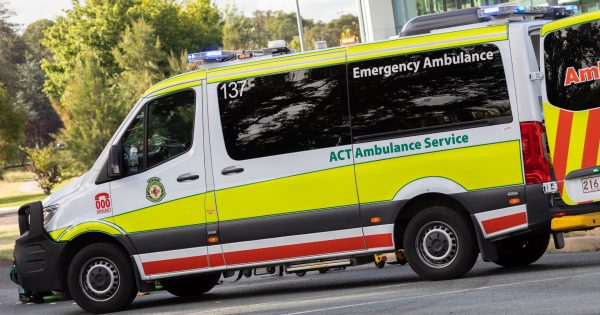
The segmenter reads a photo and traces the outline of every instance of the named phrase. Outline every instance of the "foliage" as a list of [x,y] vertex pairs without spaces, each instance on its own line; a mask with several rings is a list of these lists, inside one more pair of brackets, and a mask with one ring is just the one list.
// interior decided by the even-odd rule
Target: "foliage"
[[[300,51],[300,43],[298,34],[296,14],[279,11],[255,11],[252,17],[245,17],[235,6],[226,8],[225,13],[225,22],[223,28],[223,48],[235,50],[246,49],[260,49],[266,47],[269,40],[284,39],[290,47]],[[360,32],[358,18],[350,13],[326,23],[321,21],[315,22],[309,19],[303,19],[305,48],[313,51],[315,41],[326,40],[329,47],[339,46],[339,41],[342,36],[349,35],[357,36]]]
[[25,119],[25,115],[24,111],[14,106],[12,99],[6,90],[4,90],[0,82],[0,165],[0,179],[3,170],[6,166],[18,159],[19,147],[24,137]]
[[194,51],[217,47],[221,39],[221,31],[220,14],[216,6],[210,4],[210,0],[191,0],[183,2],[172,0],[87,0],[84,5],[76,2],[72,10],[67,11],[66,16],[59,17],[56,24],[48,29],[44,43],[49,49],[53,56],[42,63],[48,77],[45,90],[54,100],[60,100],[68,83],[74,76],[75,65],[83,53],[89,53],[95,56],[102,71],[109,77],[119,73],[121,69],[113,54],[113,50],[118,44],[128,26],[142,18],[154,27],[157,36],[161,39],[163,52],[165,53],[163,63],[167,64],[167,56],[173,50],[177,55],[186,49]]
[[40,60],[32,53],[29,52],[25,54],[25,62],[17,67],[18,71],[18,88],[15,100],[15,104],[26,112],[27,118],[25,133],[25,145],[29,147],[33,147],[37,144],[42,145],[48,144],[52,139],[51,135],[57,131],[62,125],[58,116],[53,108],[48,98],[43,91],[43,86],[45,79],[45,75],[40,65]]
[[63,119],[65,126],[58,135],[58,141],[65,145],[75,161],[75,166],[82,170],[89,168],[107,143],[128,109],[120,105],[113,97],[114,93],[109,84],[109,79],[100,66],[100,61],[91,54],[86,54],[77,63],[74,70],[74,77],[67,85],[64,97],[63,105],[65,112]]
[[62,181],[61,157],[56,148],[50,144],[44,147],[26,148],[23,149],[28,157],[30,163],[28,167],[31,172],[35,174],[35,180],[42,189],[45,195],[49,195],[51,192],[54,186]]
[[[289,43],[293,42],[298,33],[296,13],[286,13],[282,11],[255,11],[252,17],[246,17],[234,6],[225,9],[225,22],[223,28],[223,45],[224,49],[240,50],[241,49],[260,49],[266,47],[268,41],[273,40],[282,39]],[[310,20],[303,20],[305,26],[310,28],[314,23]]]
[[8,19],[14,14],[7,9],[4,2],[0,1],[0,80],[4,85],[4,89],[8,91],[13,98],[16,93],[17,87],[16,82],[18,81],[17,66],[24,62],[24,53],[26,50],[26,46],[22,39],[18,36],[15,24],[9,22]]
[[164,78],[165,64],[167,57],[162,49],[160,40],[155,34],[155,29],[142,18],[138,21],[133,22],[132,26],[128,26],[122,36],[120,41],[112,52],[113,56],[119,67],[124,70],[116,77],[115,85],[119,92],[117,97],[125,111],[128,110],[131,103],[141,95],[153,84]]

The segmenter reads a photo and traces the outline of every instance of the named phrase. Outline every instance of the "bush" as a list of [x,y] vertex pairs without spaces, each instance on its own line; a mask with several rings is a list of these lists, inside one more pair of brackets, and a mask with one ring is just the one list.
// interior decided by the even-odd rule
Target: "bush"
[[24,148],[23,150],[27,155],[30,161],[30,163],[28,167],[31,172],[35,174],[35,179],[38,184],[46,195],[50,194],[54,186],[63,180],[63,173],[61,165],[61,160],[60,153],[50,144],[41,148],[37,146],[34,148]]

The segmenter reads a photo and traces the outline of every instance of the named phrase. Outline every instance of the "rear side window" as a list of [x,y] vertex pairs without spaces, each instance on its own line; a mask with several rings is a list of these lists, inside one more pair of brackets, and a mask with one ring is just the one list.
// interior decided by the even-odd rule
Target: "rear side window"
[[220,83],[217,88],[222,127],[227,151],[230,157],[235,160],[243,160],[349,144],[350,140],[349,116],[347,104],[347,90],[344,64],[322,68],[308,69],[229,82]]
[[600,22],[591,22],[552,32],[546,35],[544,41],[544,56],[547,96],[550,103],[561,108],[574,111],[586,110],[600,107]]
[[356,138],[385,137],[407,132],[429,132],[433,129],[456,127],[465,123],[478,122],[482,124],[495,124],[512,122],[512,118],[506,79],[499,49],[493,44],[448,49],[358,62],[348,64],[349,88],[353,134]]

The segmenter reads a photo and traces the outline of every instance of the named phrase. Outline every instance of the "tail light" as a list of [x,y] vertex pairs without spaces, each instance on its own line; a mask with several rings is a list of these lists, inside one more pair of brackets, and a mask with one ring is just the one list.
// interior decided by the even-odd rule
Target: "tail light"
[[538,122],[522,122],[520,125],[522,140],[522,144],[526,183],[527,184],[537,184],[551,181],[550,166],[546,156],[544,141],[544,129],[542,123]]

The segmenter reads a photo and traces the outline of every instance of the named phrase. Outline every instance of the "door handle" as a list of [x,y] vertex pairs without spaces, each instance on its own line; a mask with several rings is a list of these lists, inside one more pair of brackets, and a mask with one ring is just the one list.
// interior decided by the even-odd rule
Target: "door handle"
[[229,166],[231,167],[224,168],[221,173],[224,175],[237,174],[244,172],[244,168],[237,166]]
[[187,174],[183,174],[176,178],[178,182],[192,181],[196,180],[200,178],[200,176],[195,174],[185,173]]

